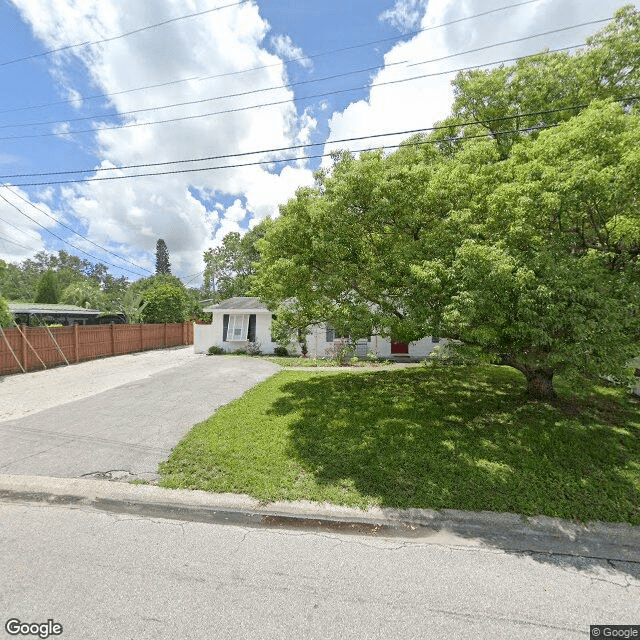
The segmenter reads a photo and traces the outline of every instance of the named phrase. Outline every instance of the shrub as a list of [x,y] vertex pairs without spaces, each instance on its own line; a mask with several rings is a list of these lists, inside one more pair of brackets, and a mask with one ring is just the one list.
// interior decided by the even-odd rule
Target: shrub
[[275,356],[284,357],[288,357],[289,353],[287,348],[283,346],[276,346],[274,350],[274,354]]
[[254,356],[261,355],[262,351],[261,350],[261,343],[258,341],[250,341],[247,346],[246,351],[248,355]]
[[209,347],[208,351],[208,355],[221,355],[225,353],[224,349],[222,347],[215,345]]
[[240,348],[235,350],[231,353],[234,355],[247,355],[247,353],[246,349],[245,349]]
[[9,327],[13,326],[13,315],[9,309],[8,302],[4,298],[0,297],[0,327]]
[[187,312],[187,297],[184,290],[169,284],[160,284],[145,291],[143,295],[146,305],[141,313],[143,322],[152,324],[157,323],[181,323],[186,320]]

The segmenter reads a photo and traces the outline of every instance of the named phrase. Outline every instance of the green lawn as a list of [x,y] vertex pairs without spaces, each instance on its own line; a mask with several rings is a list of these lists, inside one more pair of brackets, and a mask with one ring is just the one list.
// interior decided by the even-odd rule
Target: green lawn
[[161,486],[245,493],[264,501],[304,499],[364,507],[370,504],[403,508],[486,510],[534,515],[539,514],[583,521],[599,520],[640,524],[640,403],[614,387],[585,388],[576,394],[559,385],[561,400],[553,405],[526,401],[522,375],[510,369],[492,366],[429,366],[391,371],[353,370],[345,373],[282,371],[193,428],[161,467]]

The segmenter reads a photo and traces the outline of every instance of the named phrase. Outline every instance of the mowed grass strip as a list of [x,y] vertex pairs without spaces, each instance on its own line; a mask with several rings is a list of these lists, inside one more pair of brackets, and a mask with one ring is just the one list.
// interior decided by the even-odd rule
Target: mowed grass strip
[[310,372],[282,371],[194,427],[161,467],[161,486],[247,494],[264,501],[307,499],[361,507],[369,505],[479,511],[512,512],[531,516],[540,514],[585,522],[596,520],[640,524],[640,403],[617,388],[600,386],[569,391],[559,383],[561,399],[553,404],[527,401],[523,376],[511,369],[492,366],[431,366],[391,371]]

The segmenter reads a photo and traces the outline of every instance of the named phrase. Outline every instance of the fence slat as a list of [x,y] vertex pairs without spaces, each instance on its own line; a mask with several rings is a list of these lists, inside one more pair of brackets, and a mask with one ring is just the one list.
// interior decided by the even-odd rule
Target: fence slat
[[0,337],[0,375],[32,370],[41,368],[40,364],[50,367],[62,364],[63,360],[74,362],[130,353],[151,349],[158,349],[193,344],[193,323],[183,323],[151,325],[75,325],[71,327],[61,327],[54,329],[55,337],[49,328],[28,327],[28,340],[40,363],[36,361],[29,352],[24,335],[17,329],[6,329]]

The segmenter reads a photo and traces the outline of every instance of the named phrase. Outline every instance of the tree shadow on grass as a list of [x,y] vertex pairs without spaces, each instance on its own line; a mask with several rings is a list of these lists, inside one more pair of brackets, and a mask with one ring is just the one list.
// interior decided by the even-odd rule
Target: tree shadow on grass
[[[505,512],[528,516],[545,515],[583,523],[594,521],[640,523],[640,410],[633,404],[594,395],[548,404],[526,400],[524,378],[505,368],[436,367],[355,374],[318,375],[309,380],[290,382],[281,387],[284,394],[269,409],[277,415],[296,415],[290,426],[290,454],[319,484],[336,489],[337,501],[362,507],[369,503],[383,507]],[[580,569],[586,559],[535,554],[538,560]],[[582,547],[581,556],[595,556],[586,563],[599,571],[611,572],[611,566],[598,558],[599,548]],[[617,568],[638,577],[638,565],[629,564]],[[492,535],[488,543],[509,549]]]
[[638,480],[640,459],[640,412],[629,405],[612,403],[610,399],[573,400],[571,416],[559,406],[527,401],[519,374],[498,368],[435,367],[402,371],[323,375],[283,385],[284,395],[271,406],[276,415],[297,415],[290,426],[290,453],[319,484],[340,486],[348,504],[350,492],[358,492],[365,502],[399,508],[487,510],[528,515],[546,515],[584,522],[597,520],[640,524]]

